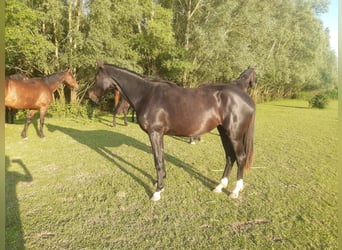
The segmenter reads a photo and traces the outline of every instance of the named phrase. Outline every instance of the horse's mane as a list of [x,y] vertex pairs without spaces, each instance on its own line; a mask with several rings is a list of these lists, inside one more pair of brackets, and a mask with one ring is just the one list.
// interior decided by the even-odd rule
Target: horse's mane
[[62,70],[64,71],[60,71],[55,73],[50,74],[46,76],[40,77],[48,84],[50,84],[55,82],[59,79],[61,75],[65,73],[68,70]]
[[24,80],[28,79],[28,76],[24,73],[16,73],[18,74],[14,74],[7,76],[6,75],[6,79],[17,80]]
[[49,75],[37,77],[30,78],[29,80],[39,80],[43,81],[47,84],[51,84],[57,82],[55,81],[59,80],[60,76],[65,73],[65,72],[69,69],[65,70],[49,74]]
[[129,69],[118,66],[113,64],[105,63],[104,64],[104,65],[111,66],[120,70],[127,71],[127,72],[137,76],[141,78],[146,81],[154,83],[160,83],[167,84],[171,86],[178,86],[178,84],[169,80],[167,80],[159,78],[152,78],[141,74],[133,71]]

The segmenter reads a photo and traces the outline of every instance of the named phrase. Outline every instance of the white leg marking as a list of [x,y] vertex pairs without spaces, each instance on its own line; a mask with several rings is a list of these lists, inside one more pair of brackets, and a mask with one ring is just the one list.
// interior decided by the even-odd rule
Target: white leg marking
[[213,192],[217,193],[221,193],[222,192],[222,188],[223,188],[227,187],[228,183],[228,178],[226,177],[224,178],[222,178],[220,182],[213,191]]
[[161,194],[160,196],[161,192],[165,191],[164,190],[163,188],[161,191],[158,191],[154,192],[154,193],[151,199],[153,201],[159,201],[161,198]]
[[232,193],[231,193],[230,197],[234,199],[238,198],[239,194],[240,191],[243,190],[243,179],[239,179],[236,184],[236,186]]

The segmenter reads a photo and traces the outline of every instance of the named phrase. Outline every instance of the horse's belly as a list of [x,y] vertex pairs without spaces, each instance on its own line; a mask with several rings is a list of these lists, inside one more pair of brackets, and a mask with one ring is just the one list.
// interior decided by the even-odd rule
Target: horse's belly
[[221,122],[221,121],[218,116],[214,115],[209,116],[205,116],[200,114],[196,116],[194,116],[190,115],[182,119],[178,119],[170,122],[168,134],[183,136],[189,136],[200,135],[208,132],[216,128]]

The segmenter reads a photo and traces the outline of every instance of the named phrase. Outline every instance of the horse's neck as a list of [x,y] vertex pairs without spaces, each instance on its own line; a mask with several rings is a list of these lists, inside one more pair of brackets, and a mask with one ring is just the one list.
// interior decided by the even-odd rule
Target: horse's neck
[[236,82],[237,85],[246,91],[248,89],[249,83],[249,78],[239,78]]
[[128,99],[135,109],[138,104],[140,100],[150,93],[151,93],[152,84],[148,82],[143,78],[133,73],[122,70],[120,70],[114,69],[117,70],[117,71],[115,75],[115,80],[117,80],[121,89],[121,90],[126,98]]
[[64,74],[57,73],[46,77],[44,80],[47,84],[51,92],[54,92],[64,80]]

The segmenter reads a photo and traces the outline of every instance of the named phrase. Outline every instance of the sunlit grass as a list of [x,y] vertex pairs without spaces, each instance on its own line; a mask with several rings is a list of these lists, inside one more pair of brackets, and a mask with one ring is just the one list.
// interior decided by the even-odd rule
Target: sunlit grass
[[245,176],[245,188],[238,200],[227,198],[235,183],[236,169],[232,173],[228,189],[222,194],[211,193],[221,176],[224,164],[224,156],[218,133],[214,131],[203,136],[203,141],[194,145],[187,144],[187,138],[165,137],[166,166],[167,170],[166,188],[161,201],[154,203],[149,200],[154,190],[155,171],[148,138],[137,124],[130,123],[128,127],[122,126],[123,122],[119,120],[117,128],[110,128],[111,116],[102,116],[94,121],[50,118],[46,119],[46,140],[39,139],[33,126],[29,128],[27,142],[20,139],[23,124],[6,125],[5,151],[6,159],[6,207],[7,215],[6,239],[8,249],[19,249],[24,245],[29,249],[247,249],[337,249],[337,156],[336,151],[337,133],[337,103],[333,102],[324,110],[308,109],[307,101],[287,100],[257,105],[257,116],[255,132],[255,160],[250,174]]

